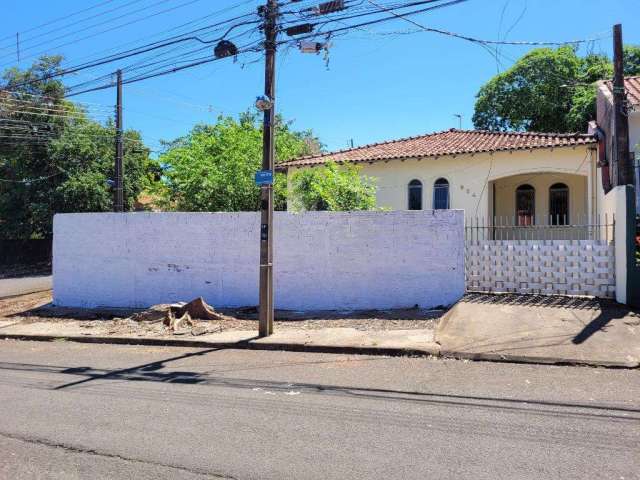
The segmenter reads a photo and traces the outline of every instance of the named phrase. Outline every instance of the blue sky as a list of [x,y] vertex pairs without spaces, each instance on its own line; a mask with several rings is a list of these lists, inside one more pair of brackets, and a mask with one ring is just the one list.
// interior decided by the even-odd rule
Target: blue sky
[[[450,37],[422,32],[409,35],[382,35],[378,33],[412,30],[416,28],[400,19],[333,39],[327,68],[322,57],[292,50],[279,52],[277,67],[277,108],[296,128],[313,130],[329,150],[346,148],[351,140],[357,145],[457,127],[458,121],[454,114],[463,114],[462,128],[470,128],[475,95],[480,86],[498,71],[503,70],[531,47],[500,47],[500,62],[477,45]],[[81,22],[81,14],[36,30],[29,30],[43,23],[105,2],[101,0],[36,0],[31,2],[11,2],[11,9],[4,9],[0,39],[0,69],[16,65],[15,34],[18,30],[24,40],[21,67],[25,67],[33,60],[27,56],[45,51],[64,54],[69,66],[101,54],[105,49],[137,40],[143,43],[161,38],[153,35],[236,4],[244,4],[217,18],[221,19],[253,11],[263,1],[216,0],[138,0],[128,8],[129,0],[112,0],[83,16],[118,7],[130,16],[90,30],[91,22]],[[602,37],[580,49],[611,54],[611,25],[622,22],[625,42],[640,44],[640,2],[635,0],[470,0],[461,4],[414,17],[420,24],[480,38],[537,41],[558,41]],[[140,130],[148,144],[157,149],[159,139],[169,140],[187,132],[195,123],[211,121],[220,113],[235,115],[251,106],[263,89],[263,63],[259,62],[246,65],[227,59],[174,74],[126,86],[124,92],[124,119],[126,127]],[[108,110],[115,100],[115,91],[107,90],[74,97],[78,101],[95,103],[98,114]],[[68,80],[70,84],[81,82],[130,63],[132,59],[89,71]],[[87,39],[83,37],[137,18],[135,23]],[[84,27],[89,28],[84,32],[71,34]],[[55,28],[61,28],[57,32],[45,34]]]

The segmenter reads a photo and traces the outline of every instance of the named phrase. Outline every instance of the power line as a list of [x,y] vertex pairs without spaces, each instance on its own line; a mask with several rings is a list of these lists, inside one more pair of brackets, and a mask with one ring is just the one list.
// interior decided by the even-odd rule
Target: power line
[[[106,29],[79,39],[75,39],[71,41],[51,47],[45,51],[30,55],[28,58],[36,57],[54,49],[58,49],[65,46],[92,38],[102,34],[128,26],[168,12],[173,11],[188,5],[198,2],[203,0],[188,0],[188,1],[176,6],[151,14],[147,14],[134,20]],[[161,0],[160,3],[164,3],[170,0]],[[142,11],[147,9],[141,9]],[[7,63],[3,64],[7,66]]]
[[[71,24],[62,26],[46,32],[42,32],[38,34],[25,39],[21,38],[19,44],[23,45],[30,42],[30,41],[67,28],[71,26],[75,26],[86,21],[112,12],[126,7],[132,4],[137,3],[144,0],[133,0],[128,3],[114,8],[77,21]],[[85,30],[80,30],[78,31],[69,33],[56,38],[47,40],[46,42],[42,42],[23,50],[26,51],[60,38],[78,33]],[[92,26],[87,28],[94,28]]]
[[[259,23],[259,21],[247,21],[231,25],[223,35],[215,39],[208,40],[204,40],[196,36],[182,37],[173,40],[162,42],[157,42],[138,48],[127,51],[78,66],[68,68],[34,79],[10,85],[12,89],[55,78],[77,72],[134,56],[168,46],[187,41],[197,41],[203,44],[208,45],[215,43],[223,39],[234,29],[240,26]],[[223,25],[229,23],[235,19],[230,19],[219,23],[216,25]],[[212,26],[206,27],[211,28]]]
[[[393,17],[384,17],[356,24],[352,24],[326,31],[318,31],[307,35],[299,36],[293,39],[280,41],[277,45],[282,45],[290,43],[296,43],[309,38],[314,38],[320,36],[324,36],[335,33],[346,31],[353,28],[377,24],[397,19]],[[450,0],[450,1],[436,5],[431,6],[405,13],[405,15],[413,15],[451,6],[465,2],[469,0]],[[349,19],[381,13],[377,11],[375,12],[369,12],[351,16],[334,19],[330,19],[324,22],[317,23],[314,25],[325,25],[329,23]],[[421,5],[433,3],[441,0],[424,0],[422,1],[409,3],[397,8],[407,8],[411,6]]]
[[[50,101],[61,100],[61,98],[57,98],[52,96],[46,95],[36,94],[19,91],[0,90],[2,92],[17,95],[21,97],[25,96],[42,99]],[[112,108],[112,106],[93,102],[79,101],[72,102],[77,105],[85,105],[90,106],[92,105],[102,107],[108,107]],[[8,99],[12,99],[15,97],[0,97],[0,100],[10,98]],[[23,99],[16,99],[21,101]]]
[[572,44],[577,44],[589,42],[600,39],[601,37],[586,39],[582,39],[567,41],[518,41],[492,40],[480,39],[452,32],[440,29],[426,27],[403,15],[393,11],[393,10],[377,4],[371,0],[366,0],[371,4],[389,13],[398,18],[408,22],[418,27],[422,30],[429,32],[437,33],[454,37],[469,41],[474,43],[498,45],[536,46],[560,46]]
[[[221,60],[227,57],[218,58],[209,56],[202,59],[183,66],[171,68],[152,74],[135,77],[131,79],[124,80],[122,84],[128,84],[137,82],[148,79],[162,76],[209,63]],[[112,81],[111,83],[97,87],[77,92],[72,92],[66,96],[69,97],[91,92],[97,91],[113,87],[115,85]],[[238,50],[237,55],[254,51],[260,51],[262,47],[247,47]]]
[[[33,109],[46,111],[59,112],[67,112],[74,109],[70,108],[65,108],[64,104],[45,105],[32,102],[34,101],[29,101],[7,98],[0,98],[0,106],[3,105],[9,107]],[[86,106],[80,104],[76,105],[84,111],[89,111],[95,113],[111,112],[114,108],[107,106],[103,107],[91,106]]]
[[[107,0],[98,4],[63,16],[36,26],[20,32],[24,34],[41,28],[54,23],[71,18],[80,14],[100,7],[113,2],[115,0]],[[0,41],[11,38],[13,38],[13,34],[0,38]]]
[[[149,38],[157,37],[170,32],[178,30],[190,25],[194,25],[202,23],[207,19],[219,16],[222,13],[235,9],[239,7],[253,2],[255,0],[245,0],[220,10],[217,10],[205,16],[200,16],[196,19],[187,22],[177,26],[158,32],[154,34],[145,36],[132,41],[125,42],[113,47],[108,48],[80,58],[78,60],[90,58],[97,53],[102,53],[116,51],[127,45],[132,45],[144,41],[144,44],[148,44]],[[170,39],[177,38],[183,35],[187,35],[190,33],[195,33],[201,29],[195,30],[197,31],[186,32],[167,38]],[[236,19],[240,19],[244,17],[254,16],[254,13],[250,13],[234,18]],[[211,28],[208,26],[204,27],[204,29]]]

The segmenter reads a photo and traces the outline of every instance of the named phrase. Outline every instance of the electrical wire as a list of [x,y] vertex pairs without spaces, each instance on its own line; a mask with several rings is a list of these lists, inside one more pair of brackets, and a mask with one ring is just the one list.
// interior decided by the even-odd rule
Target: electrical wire
[[[126,7],[132,4],[137,3],[144,0],[131,0],[130,2],[123,5],[121,5],[110,10],[105,11],[75,22],[69,25],[65,25],[45,32],[41,32],[33,36],[25,38],[20,38],[19,41],[21,48],[21,52],[27,51],[55,40],[84,31],[85,29],[74,32],[42,42],[30,47],[22,49],[22,46],[35,39],[69,28],[69,26],[75,26],[86,21],[112,12]],[[93,26],[91,26],[86,29],[93,28]],[[4,58],[4,56],[0,56],[0,58]],[[30,58],[29,56],[24,58]]]
[[[115,0],[107,0],[98,4],[63,16],[36,26],[23,31],[18,33],[27,33],[58,22],[62,20],[66,20],[72,17],[76,16],[80,14],[100,7],[113,2]],[[0,41],[8,39],[15,37],[13,34],[6,36],[0,38]]]
[[[10,85],[13,90],[21,87],[70,74],[110,63],[168,46],[187,41],[196,41],[206,45],[216,43],[224,38],[234,29],[240,26],[259,23],[261,21],[248,21],[235,24],[229,27],[223,35],[217,38],[209,40],[203,40],[196,36],[182,37],[173,40],[162,42],[155,42],[143,47],[126,51],[116,55],[101,59],[78,66],[68,68],[34,79]],[[234,20],[230,19],[219,23],[218,25],[222,25]]]
[[[169,68],[156,73],[141,76],[123,80],[123,84],[128,84],[137,82],[148,79],[162,76],[209,63],[225,59],[226,57],[218,58],[209,56],[200,60],[192,62],[182,66],[178,67]],[[82,94],[106,89],[115,86],[116,83],[112,82],[108,84],[68,94],[67,97],[70,97]],[[238,50],[237,55],[238,55],[250,52],[260,51],[262,47],[246,47]]]
[[[149,19],[178,9],[203,0],[189,0],[181,4],[152,14],[147,14],[134,20],[106,29],[100,31],[96,33],[55,46],[43,51],[31,55],[25,58],[33,58],[45,54],[49,51],[58,49],[62,47],[92,38],[139,22],[144,21]],[[164,3],[171,0],[160,0],[160,3]],[[146,8],[139,11],[147,10]],[[6,63],[2,65],[9,65]]]
[[[182,29],[187,26],[200,24],[204,22],[208,19],[214,18],[224,13],[253,2],[255,0],[245,0],[220,10],[217,10],[207,15],[198,17],[198,18],[165,30],[130,41],[105,49],[77,59],[78,60],[82,60],[93,57],[97,53],[103,53],[117,51],[126,46],[145,42],[140,48],[149,43],[149,39],[163,35],[167,33]],[[207,26],[198,29],[185,32],[169,37],[165,40],[177,38],[210,28],[212,26]],[[248,17],[253,17],[256,13],[249,13],[234,18],[237,20]]]
[[408,22],[418,27],[422,30],[429,32],[437,33],[454,37],[469,41],[474,43],[478,43],[486,45],[506,45],[529,46],[559,46],[584,43],[594,41],[602,37],[556,42],[558,41],[517,41],[495,40],[485,40],[456,33],[445,30],[426,27],[408,18],[403,14],[399,14],[391,9],[381,6],[370,0],[366,1],[386,12],[390,13],[397,18]]

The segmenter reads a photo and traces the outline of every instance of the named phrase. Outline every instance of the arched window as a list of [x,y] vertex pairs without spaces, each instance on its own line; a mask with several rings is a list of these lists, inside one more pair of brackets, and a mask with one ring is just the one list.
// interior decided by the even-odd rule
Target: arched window
[[422,182],[416,179],[409,181],[408,188],[408,210],[422,210]]
[[535,222],[535,188],[528,184],[517,186],[516,193],[516,211],[517,225],[522,226],[533,225]]
[[449,209],[449,183],[445,178],[440,178],[435,181],[434,186],[433,209]]
[[550,225],[568,225],[569,221],[569,190],[567,185],[563,183],[554,183],[549,190],[549,212],[551,219]]

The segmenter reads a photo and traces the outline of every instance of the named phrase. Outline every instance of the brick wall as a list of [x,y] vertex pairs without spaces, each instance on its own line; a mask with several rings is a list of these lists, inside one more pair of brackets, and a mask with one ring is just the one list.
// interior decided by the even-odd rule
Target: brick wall
[[[143,307],[158,303],[189,300],[200,295],[214,306],[250,306],[258,303],[259,213],[203,213],[61,214],[54,217],[53,279],[55,304],[70,306],[86,306]],[[275,306],[284,309],[356,309],[446,305],[456,302],[464,293],[464,239],[463,212],[459,210],[409,212],[308,212],[300,214],[276,212],[274,262]]]
[[615,265],[614,246],[604,241],[589,240],[499,241],[467,241],[466,246],[465,270],[467,291],[507,292],[575,295],[588,295],[607,298],[615,297]]

